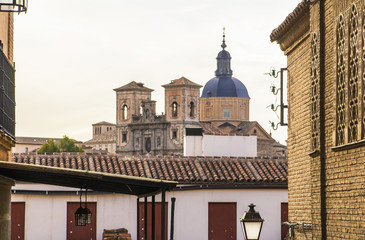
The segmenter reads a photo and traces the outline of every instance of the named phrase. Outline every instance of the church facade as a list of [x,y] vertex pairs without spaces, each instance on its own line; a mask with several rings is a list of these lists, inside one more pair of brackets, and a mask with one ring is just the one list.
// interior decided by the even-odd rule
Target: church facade
[[183,151],[183,137],[185,128],[190,128],[199,127],[199,96],[201,86],[183,77],[179,79],[173,80],[168,84],[162,86],[165,88],[165,115],[156,115],[156,101],[151,100],[151,93],[153,90],[146,87],[141,83],[131,82],[119,88],[115,89],[117,101],[117,122],[116,126],[117,140],[117,147],[116,152],[125,155],[137,155],[150,153],[156,155],[181,154]]
[[[232,76],[230,52],[226,51],[225,36],[223,35],[222,49],[217,55],[217,69],[214,77],[205,84],[201,96],[199,91],[203,86],[182,77],[162,86],[165,90],[165,115],[156,115],[156,101],[151,99],[152,89],[148,88],[142,83],[133,81],[114,90],[116,94],[116,122],[114,135],[116,143],[115,153],[125,155],[141,155],[145,154],[160,155],[183,155],[184,137],[186,129],[201,129],[202,134],[215,135],[234,135],[257,136],[257,150],[258,156],[286,156],[286,146],[279,144],[255,121],[249,121],[249,109],[250,97],[244,84]],[[92,143],[96,141],[90,140],[85,144],[95,147]],[[100,150],[104,150],[98,144]]]

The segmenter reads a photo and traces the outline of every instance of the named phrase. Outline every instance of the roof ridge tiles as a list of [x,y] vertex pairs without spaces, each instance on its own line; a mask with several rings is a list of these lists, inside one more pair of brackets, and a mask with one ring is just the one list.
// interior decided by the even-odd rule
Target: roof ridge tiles
[[183,181],[183,178],[181,172],[179,171],[179,167],[176,160],[173,160],[172,162],[172,166],[176,174],[176,178],[178,182]]
[[154,166],[155,165],[153,160],[147,160],[148,166],[152,175],[152,178],[157,179],[159,179],[158,174]]
[[221,179],[224,180],[228,180],[228,181],[232,180],[231,176],[229,175],[228,171],[224,165],[224,161],[218,161],[218,166],[222,172],[222,174]]
[[141,159],[137,159],[139,160],[136,160],[136,166],[139,174],[137,175],[141,177],[146,177],[145,170]]
[[252,163],[253,162],[248,161],[247,160],[245,164],[247,168],[248,169],[250,174],[252,175],[251,179],[254,181],[256,180],[261,181],[262,179],[260,175],[258,173],[256,168],[255,170],[255,168]]
[[174,160],[167,160],[166,163],[167,169],[171,178],[171,180],[174,180],[174,182],[177,178],[175,173],[173,169],[172,162]]
[[118,165],[120,169],[122,175],[128,175],[126,168],[126,167],[122,158],[117,158]]
[[187,171],[187,174],[189,178],[189,181],[192,181],[194,178],[194,174],[191,167],[189,165],[189,161],[185,159],[184,158],[183,162]]
[[193,176],[195,180],[196,181],[201,182],[201,175],[200,175],[194,160],[190,159],[188,159],[187,162],[192,172]]
[[115,173],[120,174],[120,170],[119,165],[115,156],[110,156],[111,162],[113,166],[114,172]]
[[274,180],[277,179],[277,176],[273,176],[270,174],[271,172],[267,165],[262,161],[258,161],[257,163],[261,170],[263,174],[263,177],[264,181],[270,180]]
[[96,171],[95,166],[94,160],[90,155],[87,159],[89,168],[88,170],[92,171]]
[[138,159],[133,159],[130,161],[130,165],[132,170],[133,175],[131,176],[139,176],[139,173],[137,163]]
[[114,168],[111,161],[110,157],[107,155],[106,157],[105,155],[105,160],[108,172],[109,173],[115,173],[114,170]]
[[178,159],[177,162],[177,164],[179,168],[183,181],[186,182],[190,179],[189,178],[184,167],[183,163],[181,159]]
[[127,173],[127,175],[132,176],[133,176],[133,171],[131,165],[131,161],[127,160],[125,161],[124,161]]
[[207,178],[206,174],[204,174],[204,170],[202,166],[200,161],[198,159],[194,159],[194,163],[199,176],[200,176],[200,180],[202,180],[204,182],[208,180],[208,176]]
[[225,166],[228,172],[231,177],[232,181],[237,182],[238,180],[238,179],[234,171],[230,165],[228,161],[229,160],[225,160],[224,162],[223,160],[223,163]]
[[153,176],[151,172],[151,169],[149,167],[148,160],[146,160],[142,162],[145,174],[147,178],[153,178]]
[[75,160],[77,164],[77,169],[79,170],[83,170],[82,162],[81,161],[80,156],[75,156]]
[[268,168],[271,170],[270,173],[271,175],[275,176],[277,181],[279,181],[281,179],[281,175],[280,171],[276,171],[274,170],[278,168],[277,167],[274,162],[275,161],[268,161],[267,166],[268,164]]
[[104,155],[101,155],[100,159],[102,171],[103,173],[107,173],[107,168],[108,170],[107,166],[107,163],[106,163]]

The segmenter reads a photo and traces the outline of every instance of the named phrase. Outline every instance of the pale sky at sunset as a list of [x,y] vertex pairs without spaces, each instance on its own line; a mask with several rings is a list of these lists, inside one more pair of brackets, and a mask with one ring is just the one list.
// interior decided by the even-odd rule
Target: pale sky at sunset
[[[146,87],[155,89],[151,98],[157,101],[157,113],[164,112],[164,89],[160,86],[183,76],[194,82],[203,85],[214,76],[216,68],[216,56],[221,49],[222,27],[226,26],[226,50],[231,53],[233,76],[241,80],[247,88],[251,98],[250,120],[258,122],[270,133],[270,121],[279,122],[278,118],[267,106],[275,102],[276,98],[270,91],[270,84],[279,85],[279,80],[263,74],[274,68],[286,67],[286,59],[278,44],[270,42],[270,34],[298,4],[301,0],[228,0],[224,1],[212,0],[120,0],[116,1],[76,0],[30,0],[27,14],[15,14],[15,39],[14,60],[16,64],[16,136],[49,137],[61,137],[65,135],[83,142],[92,138],[91,124],[102,121],[116,123],[115,94],[113,89],[133,81],[145,83]],[[278,131],[271,131],[274,138],[285,144],[287,127],[279,127]]]

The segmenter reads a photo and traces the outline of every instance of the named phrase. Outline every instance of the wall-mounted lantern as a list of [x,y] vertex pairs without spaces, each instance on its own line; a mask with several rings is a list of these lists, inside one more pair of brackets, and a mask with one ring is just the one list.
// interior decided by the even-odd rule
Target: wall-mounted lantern
[[248,240],[258,240],[261,232],[264,219],[262,219],[258,211],[257,213],[254,208],[255,206],[254,204],[250,204],[249,207],[250,208],[248,212],[245,211],[241,219],[240,220],[244,234],[245,239]]
[[28,0],[0,0],[0,12],[18,12],[18,13],[22,12],[26,12],[28,7]]
[[76,211],[74,214],[75,216],[75,225],[78,226],[84,226],[87,224],[91,224],[92,213],[91,212],[87,207],[87,190],[86,188],[85,195],[85,208],[82,208],[82,189],[80,192],[80,206]]

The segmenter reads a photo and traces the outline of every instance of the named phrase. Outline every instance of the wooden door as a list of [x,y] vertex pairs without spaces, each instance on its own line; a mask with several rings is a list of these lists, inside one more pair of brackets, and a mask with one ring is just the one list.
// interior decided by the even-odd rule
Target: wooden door
[[236,240],[236,225],[238,220],[236,217],[236,203],[223,202],[225,203],[209,203],[208,214],[208,240]]
[[[96,240],[96,221],[97,207],[95,202],[88,202],[87,204],[88,210],[89,208],[92,213],[92,219],[91,224],[87,224],[84,226],[76,226],[75,223],[75,218],[74,214],[79,207],[80,207],[80,203],[78,202],[68,202],[67,205],[67,240]],[[81,206],[84,207],[84,204]]]
[[11,240],[24,240],[25,238],[25,202],[12,202],[11,205]]
[[[161,202],[156,202],[155,205],[155,238],[156,240],[161,239]],[[144,237],[145,232],[144,229],[145,223],[144,202],[140,202],[139,205],[139,214],[140,212],[139,221],[139,235],[141,237],[137,240],[146,240]],[[147,206],[147,240],[153,239],[152,238],[152,203],[148,201]],[[165,203],[165,239],[169,239],[167,238],[168,232],[168,203]]]
[[[287,202],[283,202],[282,204],[281,202],[281,223],[288,221],[288,204]],[[285,226],[281,225],[281,239],[283,240],[285,239],[288,232],[288,226]]]

